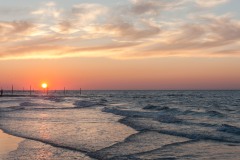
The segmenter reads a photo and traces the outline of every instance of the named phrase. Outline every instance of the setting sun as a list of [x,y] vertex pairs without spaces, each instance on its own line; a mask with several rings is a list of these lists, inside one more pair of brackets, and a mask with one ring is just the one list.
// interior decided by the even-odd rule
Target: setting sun
[[47,83],[42,83],[42,85],[41,85],[43,89],[46,89],[48,87]]

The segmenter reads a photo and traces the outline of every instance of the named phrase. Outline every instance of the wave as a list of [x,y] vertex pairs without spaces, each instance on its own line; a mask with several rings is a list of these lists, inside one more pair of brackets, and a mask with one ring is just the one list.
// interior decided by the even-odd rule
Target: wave
[[45,100],[48,100],[56,102],[63,102],[65,100],[63,98],[54,96],[50,96],[50,97],[45,98]]
[[104,104],[108,102],[108,100],[103,98],[99,100],[99,104]]
[[213,135],[206,133],[192,133],[177,131],[161,130],[160,130],[157,132],[164,134],[168,134],[170,135],[183,137],[195,140],[210,140],[222,142],[239,143],[240,143],[240,139],[234,139],[228,136],[220,135]]
[[79,108],[90,107],[95,106],[98,104],[90,101],[86,101],[82,100],[84,101],[78,101],[74,102],[74,105]]
[[23,102],[18,105],[24,107],[29,106],[40,106],[41,104],[29,102]]
[[181,123],[183,120],[177,118],[171,115],[163,115],[159,116],[156,120],[160,121],[158,122],[169,123]]
[[208,116],[221,118],[226,116],[224,114],[217,111],[204,111],[206,112],[200,111],[199,112],[197,111],[187,110],[182,113],[188,115],[203,116]]
[[240,135],[240,128],[226,124],[222,124],[221,127],[220,127],[216,130],[224,132],[231,133],[235,134]]
[[13,99],[11,99],[3,100],[1,99],[0,104],[5,103],[7,103],[11,102],[9,103],[14,102],[18,102],[20,100],[15,99],[17,100]]
[[207,111],[206,114],[214,117],[224,117],[224,114],[221,113],[217,111]]
[[23,102],[21,103],[20,104],[16,106],[12,106],[8,107],[0,108],[0,111],[5,112],[7,112],[19,110],[40,110],[55,109],[70,109],[75,107],[68,107],[62,106],[64,107],[60,106],[51,104],[38,103],[28,102]]
[[177,108],[172,108],[165,106],[159,106],[148,104],[150,105],[148,105],[142,108],[146,110],[158,111],[162,111],[162,112],[170,114],[181,113],[181,111]]
[[200,127],[211,128],[215,128],[219,126],[216,124],[206,123],[202,122],[198,122],[198,123],[183,119],[178,118],[173,115],[169,114],[163,114],[159,115],[156,119],[155,117],[154,120],[164,123],[170,123],[182,125],[194,127]]
[[93,106],[103,106],[107,105],[105,103],[108,101],[104,99],[100,99],[100,100],[96,102],[97,101],[93,101],[81,100],[76,101],[72,104],[74,105],[78,108],[95,107]]
[[189,139],[184,138],[180,137],[172,136],[164,134],[161,134],[157,132],[147,131],[144,131],[133,134],[126,138],[123,142],[117,143],[109,147],[104,148],[95,152],[92,154],[94,158],[101,159],[122,159],[122,157],[126,157],[126,159],[131,159],[130,157],[138,154],[150,152],[157,149],[163,148],[167,146],[175,146],[180,145],[183,143],[189,143]]
[[115,107],[113,108],[106,107],[101,111],[112,113],[117,115],[124,116],[128,118],[142,118],[146,119],[153,120],[163,123],[169,123],[183,125],[191,126],[204,127],[210,128],[215,127],[219,126],[215,124],[201,122],[197,123],[182,119],[176,117],[176,112],[172,112],[172,110],[174,111],[178,111],[175,109],[167,109],[167,111],[165,112],[148,112],[133,110],[123,109]]
[[24,107],[21,107],[17,106],[20,108],[14,107],[12,107],[0,108],[0,112],[10,112],[16,110],[24,109]]
[[182,97],[186,95],[183,94],[167,94],[168,97]]
[[224,134],[215,130],[210,130],[206,128],[197,127],[189,128],[185,125],[180,125],[181,127],[177,124],[172,125],[168,127],[167,125],[156,122],[158,121],[148,119],[146,118],[141,118],[130,117],[120,120],[121,124],[122,123],[133,128],[138,131],[153,131],[158,132],[164,134],[175,136],[188,138],[194,140],[210,140],[222,142],[239,143],[240,143],[240,137],[234,137],[228,133]]
[[158,106],[149,104],[149,105],[146,106],[142,109],[151,110],[167,110],[170,108],[165,106],[164,107],[162,106]]
[[157,118],[159,114],[156,112],[146,112],[142,111],[128,110],[127,109],[123,110],[125,109],[111,108],[106,107],[101,110],[104,112],[112,113],[114,114],[127,117],[136,117],[151,118]]

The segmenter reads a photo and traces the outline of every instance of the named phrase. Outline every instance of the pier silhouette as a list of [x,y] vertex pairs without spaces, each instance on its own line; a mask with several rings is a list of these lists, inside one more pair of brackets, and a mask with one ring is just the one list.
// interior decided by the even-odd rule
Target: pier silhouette
[[22,89],[24,90],[18,89],[14,90],[14,86],[12,85],[10,89],[5,89],[2,87],[0,91],[0,97],[50,97],[52,96],[57,97],[61,97],[80,96],[82,95],[82,91],[81,87],[79,90],[67,90],[65,86],[63,89],[64,90],[59,90],[53,89],[55,90],[50,90],[48,87],[41,90],[34,90],[30,84],[29,89],[30,90]]

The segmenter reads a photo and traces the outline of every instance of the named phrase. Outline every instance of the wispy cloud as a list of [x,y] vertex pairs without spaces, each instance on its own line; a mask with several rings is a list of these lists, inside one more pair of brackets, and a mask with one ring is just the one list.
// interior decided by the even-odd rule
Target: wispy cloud
[[161,30],[160,29],[157,25],[155,25],[149,21],[144,21],[146,20],[140,21],[136,22],[138,23],[133,23],[125,21],[122,19],[117,19],[113,21],[112,21],[107,24],[93,27],[92,30],[93,32],[102,34],[110,36],[117,38],[119,38],[120,41],[124,39],[125,40],[134,40],[146,38],[154,36],[159,34]]
[[107,12],[107,7],[103,6],[104,5],[96,4],[84,3],[82,4],[78,4],[73,6],[72,11],[73,16],[74,16],[79,19],[78,20],[84,24],[92,22],[97,19],[100,18],[101,18],[102,15]]
[[29,36],[33,33],[35,29],[35,25],[33,23],[26,21],[18,21],[8,22],[2,21],[4,22],[0,22],[0,33],[1,37],[0,38],[0,42],[11,43],[12,43],[18,40],[18,41],[23,40],[23,37],[25,37]]
[[132,6],[130,8],[131,12],[132,12],[138,15],[140,14],[149,15],[157,15],[165,10],[171,10],[178,9],[183,7],[182,5],[186,4],[187,0],[177,0],[165,1],[148,0],[149,1],[143,0],[131,0],[132,4]]
[[196,0],[196,3],[202,7],[213,7],[218,5],[223,4],[227,2],[229,2],[229,0],[208,0],[210,1],[206,0]]
[[[76,56],[89,56],[106,57],[133,58],[155,56],[167,56],[171,55],[186,56],[240,55],[238,52],[240,39],[240,21],[231,14],[227,12],[221,15],[215,13],[208,8],[217,6],[231,1],[227,0],[217,0],[213,1],[193,0],[183,0],[161,1],[151,0],[147,1],[143,0],[130,0],[128,4],[110,7],[102,4],[86,3],[75,4],[70,9],[62,8],[55,2],[42,3],[42,6],[29,11],[28,17],[19,18],[13,21],[0,20],[0,41],[2,44],[0,47],[0,58],[25,57],[46,58]],[[199,12],[198,7],[203,8]],[[189,10],[190,12],[186,15]]]
[[44,4],[43,7],[38,9],[31,12],[31,14],[44,17],[49,17],[58,18],[60,16],[61,12],[61,10],[56,8],[56,3],[54,2],[48,2]]
[[[178,27],[176,32],[170,32],[171,34],[167,32],[162,34],[161,38],[155,39],[155,43],[150,43],[142,48],[141,48],[144,52],[138,55],[145,56],[177,55],[192,56],[200,56],[217,55],[217,53],[221,53],[221,55],[233,55],[231,53],[240,54],[239,49],[240,49],[239,45],[240,39],[240,21],[233,20],[231,16],[226,15],[222,16],[204,15],[206,16],[197,16],[191,18],[196,18],[201,21],[201,23],[197,22],[193,23],[184,23]],[[138,56],[135,52],[132,56]],[[226,48],[232,48],[229,50]],[[164,41],[161,40],[163,37]]]

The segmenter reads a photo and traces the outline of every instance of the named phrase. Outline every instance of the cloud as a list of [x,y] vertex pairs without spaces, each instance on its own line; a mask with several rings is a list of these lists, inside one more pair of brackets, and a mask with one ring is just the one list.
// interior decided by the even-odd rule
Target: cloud
[[0,20],[0,33],[1,37],[0,38],[0,42],[10,42],[18,40],[22,40],[23,38],[23,36],[29,36],[34,32],[35,26],[34,24],[26,21],[19,21],[7,22],[3,21],[2,23]]
[[38,9],[31,12],[31,14],[43,17],[51,17],[58,18],[60,15],[62,11],[61,10],[56,8],[56,3],[52,2],[48,2],[44,4],[44,7]]
[[16,46],[13,48],[9,48],[7,51],[8,54],[5,54],[6,50],[0,50],[0,57],[6,59],[10,57],[11,58],[19,58],[23,57],[36,58],[43,58],[54,57],[52,56],[59,54],[57,53],[61,51],[67,50],[66,48],[62,46],[46,45],[36,45],[32,46]]
[[56,4],[55,2],[47,2],[45,5],[49,7],[53,7],[57,5]]
[[83,3],[81,4],[77,4],[73,6],[70,12],[67,12],[67,14],[65,14],[65,17],[58,20],[56,24],[50,27],[55,32],[63,34],[70,34],[82,31],[83,32],[85,32],[88,27],[96,23],[100,23],[101,19],[101,17],[104,17],[108,10],[105,6],[98,4],[87,3]]
[[218,5],[223,4],[229,1],[230,0],[208,0],[210,1],[206,0],[196,0],[196,2],[199,6],[204,7],[214,7]]
[[6,48],[0,48],[0,58],[4,59],[21,58],[41,58],[45,59],[47,58],[76,57],[80,56],[89,57],[97,57],[110,56],[114,56],[113,52],[121,52],[126,49],[125,48],[137,46],[138,44],[137,42],[127,43],[116,43],[104,44],[96,46],[87,46],[83,47],[75,46],[67,45],[69,44],[61,45],[55,44],[55,42],[59,42],[64,41],[63,39],[54,37],[49,37],[41,39],[37,39],[34,41],[25,41],[24,43],[20,43],[14,46],[15,47]]
[[222,16],[206,15],[204,16],[198,16],[194,18],[197,18],[204,23],[200,24],[196,23],[191,24],[187,24],[183,26],[183,32],[181,36],[183,39],[185,36],[186,40],[184,41],[188,42],[192,40],[194,42],[196,39],[196,43],[203,44],[208,47],[215,46],[226,45],[231,43],[238,42],[240,39],[240,21],[236,20],[233,20],[231,16],[227,15]]
[[[222,16],[207,15],[203,16],[199,16],[193,17],[198,19],[201,23],[198,22],[194,23],[186,23],[177,28],[179,30],[174,34],[170,35],[162,36],[166,41],[164,42],[159,39],[155,39],[156,43],[151,43],[146,47],[140,48],[143,52],[138,56],[146,56],[177,55],[200,56],[213,55],[219,53],[223,56],[223,52],[226,56],[229,54],[235,53],[235,55],[239,54],[240,30],[240,21],[236,20],[233,20],[231,16],[226,15]],[[135,52],[132,56],[137,56]],[[233,49],[225,49],[229,47]]]
[[56,24],[50,27],[51,30],[57,33],[64,34],[72,34],[79,31],[79,30],[76,23],[71,22],[73,21],[67,20],[62,20],[60,21]]
[[136,24],[128,22],[123,22],[125,21],[121,19],[110,22],[111,23],[107,24],[102,26],[95,26],[97,27],[93,28],[93,32],[115,37],[116,39],[117,37],[120,41],[123,40],[129,40],[129,41],[142,39],[154,36],[159,34],[161,30],[160,29],[159,27],[154,25],[147,21],[139,22],[140,24],[138,27],[137,24]]
[[159,14],[160,10],[159,1],[149,0],[150,1],[138,0],[133,0],[132,2],[133,4],[131,8],[131,11],[136,14],[155,14],[155,15]]
[[131,0],[132,4],[132,6],[130,8],[131,12],[132,12],[139,15],[143,14],[152,15],[157,15],[164,11],[165,10],[172,10],[177,9],[187,2],[186,0],[173,0],[169,1],[165,0],[161,1],[153,0],[147,0],[149,1],[143,0]]
[[[227,0],[212,1],[190,0],[164,0],[160,1],[154,0],[130,0],[129,3],[117,6],[106,6],[102,4],[86,3],[81,3],[73,5],[70,9],[63,9],[55,2],[49,2],[43,3],[38,9],[33,9],[27,17],[17,18],[13,21],[9,20],[0,20],[0,42],[2,43],[0,47],[0,58],[17,57],[53,58],[73,56],[87,56],[129,58],[169,56],[173,55],[182,56],[198,56],[221,55],[238,55],[240,39],[240,20],[230,14],[218,15],[211,13],[211,7],[226,3]],[[199,6],[202,7],[199,12]]]
[[73,6],[72,11],[73,16],[81,23],[84,24],[88,24],[96,20],[101,18],[107,11],[107,7],[104,6],[99,4],[84,3],[82,4],[78,4]]

